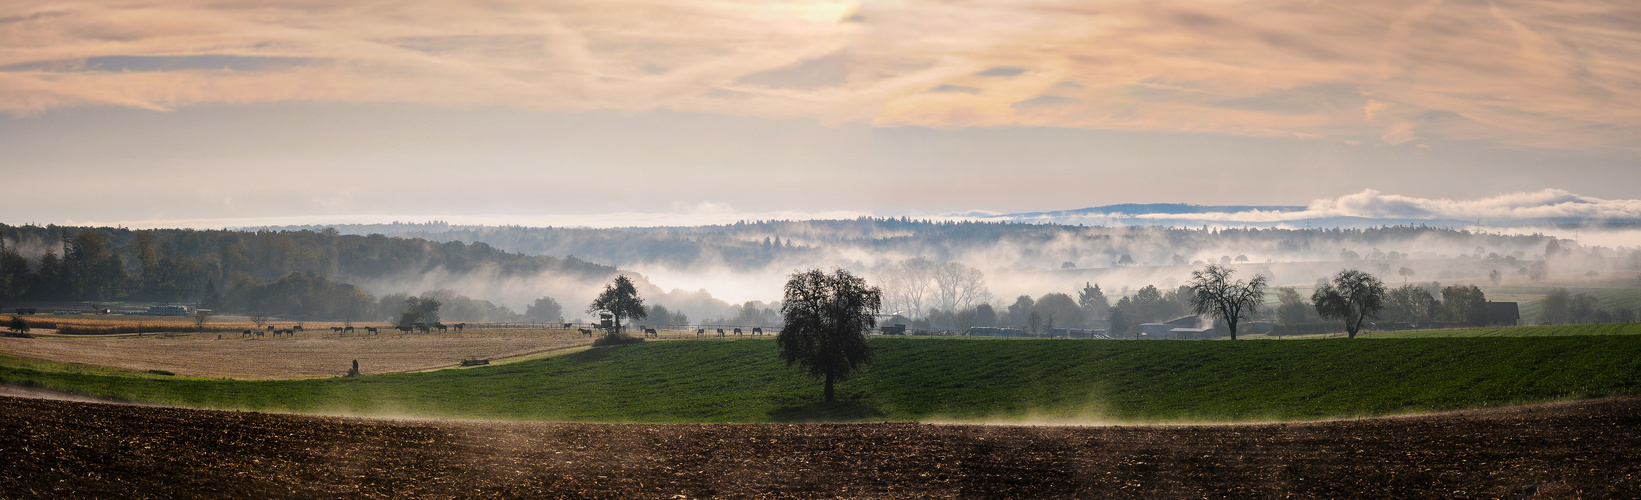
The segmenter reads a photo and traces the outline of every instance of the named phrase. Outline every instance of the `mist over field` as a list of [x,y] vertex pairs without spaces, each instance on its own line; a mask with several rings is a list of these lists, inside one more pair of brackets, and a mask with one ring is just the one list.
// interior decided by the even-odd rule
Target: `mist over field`
[[[496,321],[525,318],[538,300],[549,297],[559,308],[534,315],[536,321],[585,319],[585,306],[617,274],[632,275],[648,305],[684,315],[659,322],[774,324],[786,276],[801,270],[840,268],[862,275],[894,296],[883,312],[919,319],[934,309],[953,311],[985,304],[1000,312],[1019,296],[1071,294],[1095,284],[1113,301],[1149,285],[1172,291],[1209,263],[1229,266],[1245,277],[1264,275],[1273,287],[1305,288],[1343,269],[1361,269],[1386,281],[1474,285],[1616,279],[1641,268],[1641,226],[1631,201],[1603,200],[1547,191],[1460,202],[1415,199],[1369,192],[1299,207],[1136,204],[1014,214],[953,214],[939,218],[883,217],[801,220],[743,220],[728,224],[642,227],[540,227],[451,224],[447,222],[260,227],[253,230],[205,231],[105,229],[111,250],[130,276],[150,273],[140,246],[189,254],[198,270],[170,296],[151,290],[127,295],[169,300],[200,301],[207,280],[228,293],[298,272],[359,288],[381,311],[348,313],[379,321],[394,313],[392,302],[430,293],[461,304],[457,318]],[[8,250],[37,268],[48,253],[64,258],[73,251],[61,230],[21,225],[5,235]],[[1489,213],[1497,225],[1458,222],[1452,217]],[[1531,267],[1542,261],[1543,275],[1530,276]],[[917,266],[929,267],[916,277],[904,273]],[[247,308],[264,299],[245,298]]]
[[[958,263],[984,273],[984,287],[994,302],[1006,302],[1016,296],[1072,292],[1094,282],[1114,296],[1148,285],[1174,289],[1207,263],[1226,263],[1246,273],[1268,275],[1273,285],[1306,287],[1344,268],[1362,269],[1390,281],[1403,281],[1396,273],[1406,267],[1417,281],[1482,284],[1495,269],[1511,280],[1524,280],[1529,264],[1543,259],[1551,240],[1569,251],[1550,256],[1552,274],[1581,277],[1590,271],[1609,273],[1636,269],[1641,229],[1625,226],[1526,228],[1530,233],[1433,227],[1385,227],[1353,229],[1098,227],[1039,224],[864,218],[852,220],[802,221],[756,221],[714,226],[642,228],[539,228],[448,225],[444,223],[332,226],[345,233],[383,233],[438,241],[481,242],[503,250],[535,255],[573,256],[635,273],[652,286],[647,300],[684,311],[694,318],[716,318],[734,314],[728,306],[749,301],[778,301],[786,275],[802,269],[839,267],[860,273],[881,285],[885,267],[910,259]],[[522,304],[539,290],[549,289],[563,299],[590,298],[602,283],[555,281],[550,277],[440,274],[369,283],[370,287],[404,292],[443,286],[509,304]],[[1605,243],[1584,246],[1575,237]]]

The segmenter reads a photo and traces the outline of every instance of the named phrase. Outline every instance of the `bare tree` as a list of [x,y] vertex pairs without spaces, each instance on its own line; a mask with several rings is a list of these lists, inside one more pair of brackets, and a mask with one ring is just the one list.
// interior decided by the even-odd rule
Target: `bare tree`
[[247,317],[253,322],[257,329],[263,328],[270,318],[269,314],[265,312],[252,312]]
[[949,311],[956,311],[969,309],[978,304],[990,302],[991,296],[986,287],[984,275],[981,271],[956,262],[950,262],[942,265],[935,266],[932,273],[935,286],[935,307]]
[[1216,265],[1210,265],[1202,271],[1192,271],[1192,278],[1188,286],[1191,288],[1190,306],[1197,315],[1212,315],[1224,321],[1233,341],[1236,339],[1237,326],[1240,320],[1257,313],[1258,306],[1262,303],[1267,285],[1267,278],[1262,275],[1256,275],[1249,281],[1231,280],[1235,270],[1228,267]]
[[876,271],[883,286],[884,302],[889,312],[902,314],[911,318],[920,318],[927,314],[925,303],[934,291],[933,279],[938,266],[920,256],[880,266]]
[[214,313],[211,309],[196,308],[192,318],[196,326],[197,330],[203,332],[205,325],[214,314]]

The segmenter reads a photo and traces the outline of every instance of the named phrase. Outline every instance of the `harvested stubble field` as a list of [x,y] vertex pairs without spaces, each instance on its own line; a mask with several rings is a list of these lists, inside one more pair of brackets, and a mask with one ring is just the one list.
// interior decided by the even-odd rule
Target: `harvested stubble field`
[[1629,397],[1418,416],[1319,422],[1205,426],[1036,427],[894,423],[860,424],[663,425],[394,421],[148,407],[0,397],[0,490],[12,497],[207,498],[341,497],[390,498],[423,497],[656,498],[732,497],[1004,497],[1459,498],[1620,498],[1641,494],[1641,398]]
[[590,344],[592,340],[571,330],[472,329],[459,333],[404,334],[388,329],[375,336],[359,332],[342,335],[327,330],[311,329],[293,336],[243,338],[238,334],[199,333],[168,336],[121,336],[0,338],[0,353],[55,362],[120,368],[140,371],[161,370],[183,376],[261,380],[333,377],[345,374],[357,359],[363,374],[396,373],[457,366],[465,359],[495,359],[523,356]]

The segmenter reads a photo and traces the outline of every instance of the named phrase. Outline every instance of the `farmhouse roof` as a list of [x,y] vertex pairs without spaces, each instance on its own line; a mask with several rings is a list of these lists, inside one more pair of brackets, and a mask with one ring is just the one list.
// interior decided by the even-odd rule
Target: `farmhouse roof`
[[1486,303],[1487,319],[1488,323],[1498,323],[1502,322],[1513,323],[1520,319],[1518,304],[1517,302],[1496,302],[1490,301]]

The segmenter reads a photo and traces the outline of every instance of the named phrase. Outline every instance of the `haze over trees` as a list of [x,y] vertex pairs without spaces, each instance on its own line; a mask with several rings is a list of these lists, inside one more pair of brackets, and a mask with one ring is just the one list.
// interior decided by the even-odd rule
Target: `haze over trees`
[[1555,324],[1612,323],[1610,322],[1627,323],[1638,321],[1638,312],[1631,307],[1617,306],[1605,309],[1601,308],[1599,298],[1586,292],[1572,292],[1565,288],[1556,288],[1551,290],[1542,302],[1538,321],[1542,323]]
[[[573,280],[600,280],[615,274],[617,269],[569,257],[533,256],[505,252],[483,243],[436,242],[379,235],[344,235],[332,229],[311,231],[135,230],[120,228],[79,228],[0,225],[0,301],[137,301],[211,304],[214,290],[220,293],[220,307],[206,307],[220,311],[267,312],[284,316],[302,316],[333,320],[382,319],[398,313],[398,299],[383,309],[379,301],[356,284],[364,282],[397,286],[402,282],[419,282],[426,276],[483,274],[499,279],[551,275]],[[498,319],[518,316],[493,305],[490,315]]]
[[[287,231],[130,230],[118,228],[0,227],[0,303],[101,300],[194,303],[231,314],[261,310],[283,317],[336,320],[383,320],[398,315],[402,294],[433,293],[446,303],[446,321],[523,321],[533,301],[544,294],[585,304],[618,269],[569,257],[527,256],[516,252],[576,255],[614,264],[662,265],[684,277],[719,272],[759,273],[773,279],[788,270],[843,264],[884,288],[884,308],[915,328],[958,331],[973,327],[1018,327],[1038,335],[1059,328],[1109,328],[1112,335],[1134,334],[1140,323],[1175,319],[1187,313],[1176,286],[1193,267],[1215,262],[1269,277],[1272,283],[1303,283],[1339,268],[1325,261],[1354,255],[1364,270],[1418,268],[1418,277],[1465,283],[1586,276],[1615,279],[1641,269],[1641,251],[1587,246],[1542,235],[1507,236],[1438,228],[1394,227],[1363,229],[1191,229],[1160,227],[1083,227],[1045,224],[945,222],[865,218],[823,221],[762,221],[701,227],[600,229],[451,226],[444,224],[402,224]],[[663,291],[638,274],[628,274],[645,296],[702,324],[778,325],[777,303],[729,304],[703,292]],[[1036,305],[1048,293],[1068,293],[1082,310],[1080,316],[1053,312]],[[1009,298],[1029,293],[1032,305],[1011,314],[1015,300],[998,301],[991,294],[1006,291]],[[1106,304],[1097,304],[1088,292],[1097,281]],[[432,239],[352,234],[361,230]],[[1144,298],[1129,291],[1158,283]],[[1084,290],[1064,287],[1084,280]]]
[[776,338],[780,358],[790,366],[797,365],[809,374],[824,379],[824,399],[828,402],[835,401],[834,384],[845,380],[855,371],[873,361],[873,354],[865,336],[876,324],[875,315],[882,307],[882,292],[878,287],[868,286],[865,280],[841,269],[829,274],[817,269],[791,275],[785,286],[781,312],[785,319],[785,325]]
[[551,297],[539,297],[535,302],[528,306],[524,315],[525,319],[530,321],[547,323],[552,322],[559,322],[563,320],[562,307],[556,300]]
[[1191,307],[1190,300],[1194,294],[1188,286],[1182,286],[1165,292],[1153,285],[1148,285],[1136,291],[1133,295],[1120,298],[1110,310],[1110,332],[1115,337],[1136,336],[1140,333],[1139,326],[1144,323],[1170,320],[1184,316]]
[[659,303],[650,307],[646,318],[650,324],[665,326],[683,326],[691,324],[688,317],[684,312],[670,310]]

